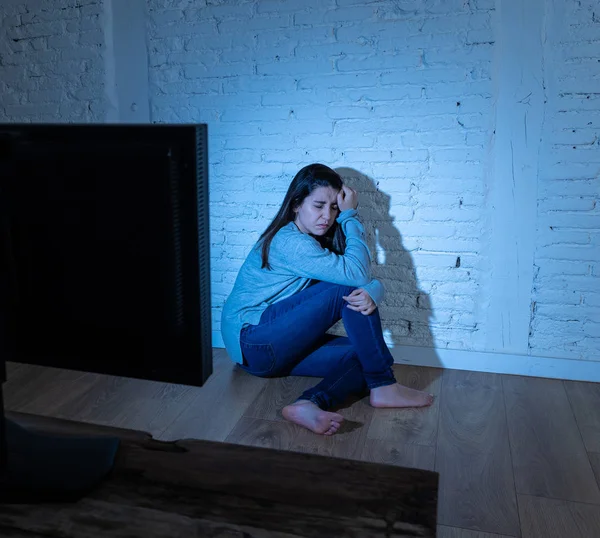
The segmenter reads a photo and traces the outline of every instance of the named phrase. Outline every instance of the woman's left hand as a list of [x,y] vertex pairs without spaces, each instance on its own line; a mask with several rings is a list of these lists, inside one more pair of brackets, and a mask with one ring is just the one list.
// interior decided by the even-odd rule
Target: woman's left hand
[[343,299],[349,303],[347,307],[364,315],[370,315],[376,310],[377,306],[366,290],[360,288],[355,290],[348,296],[343,296]]

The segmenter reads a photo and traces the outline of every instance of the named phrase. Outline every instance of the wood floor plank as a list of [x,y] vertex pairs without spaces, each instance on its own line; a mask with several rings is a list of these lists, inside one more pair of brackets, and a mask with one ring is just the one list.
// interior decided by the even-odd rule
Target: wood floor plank
[[361,460],[372,462],[434,471],[435,466],[435,448],[431,447],[408,444],[397,443],[393,441],[375,440],[367,439],[364,444],[361,456]]
[[522,538],[597,538],[600,534],[600,507],[595,505],[524,495],[518,495],[519,510],[521,519]]
[[[157,436],[172,423],[191,402],[195,393],[201,389],[197,387],[69,370],[32,365],[25,365],[16,372],[15,378],[7,385],[8,401],[7,408],[16,411],[107,425],[117,426],[146,431]],[[213,349],[213,364],[216,371],[222,370],[227,357],[223,350]],[[18,391],[12,389],[18,386]]]
[[[128,399],[127,404],[113,419],[110,424],[112,426],[144,431],[151,434],[158,439],[166,429],[171,426],[205,388],[206,384],[202,387],[198,387],[178,384],[143,381],[144,391],[131,391],[131,395]],[[213,373],[209,380],[232,367],[225,350],[213,348]]]
[[150,395],[140,396],[137,391],[132,391],[131,395],[112,419],[108,425],[148,432],[155,437],[159,437],[165,429],[169,427],[194,400],[195,396],[202,388],[174,384],[158,383]]
[[585,504],[581,503],[568,503],[568,505],[578,528],[583,538],[600,537],[600,507],[596,505]]
[[573,381],[564,381],[564,385],[586,447],[589,452],[600,452],[600,383],[581,382]]
[[402,384],[418,390],[424,390],[435,395],[434,403],[429,408],[397,409],[379,409],[373,418],[368,434],[369,439],[389,440],[404,444],[412,444],[428,446],[436,446],[439,415],[439,397],[441,389],[442,369],[402,365],[394,365],[394,371],[397,381]]
[[491,533],[475,531],[453,527],[439,525],[437,529],[437,538],[514,538],[507,535],[502,535]]
[[269,420],[285,420],[281,413],[282,408],[292,403],[298,399],[305,390],[316,385],[320,380],[320,378],[296,376],[285,377],[268,379],[265,386],[245,412],[243,416],[249,418],[255,418]]
[[19,363],[11,361],[7,361],[6,364],[7,381],[13,375],[15,375],[17,371],[25,366],[21,363]]
[[197,389],[191,402],[181,414],[162,432],[155,437],[161,440],[174,440],[186,438],[222,441],[228,436],[250,405],[265,386],[268,380],[254,376],[240,369],[227,359],[220,370],[212,375],[202,388]]
[[600,453],[588,453],[588,456],[598,484],[600,488]]
[[299,426],[295,426],[297,433],[294,439],[293,450],[306,453],[362,460],[362,452],[367,436],[371,420],[377,410],[370,406],[366,397],[349,403],[335,411],[344,417],[344,421],[336,434],[332,436],[319,435]]
[[600,503],[600,491],[594,477],[586,451],[562,382],[558,380],[506,375],[503,379],[516,488],[520,494],[582,502]]
[[194,389],[187,386],[87,373],[43,367],[36,367],[42,369],[37,372],[29,371],[30,381],[15,395],[8,386],[9,402],[7,408],[16,411],[107,425],[119,426],[142,430],[155,434],[165,429],[181,412],[186,407],[185,396]]
[[443,375],[436,466],[435,470],[440,473],[438,523],[442,525],[513,536],[519,536],[519,524],[507,431],[505,410],[500,376],[496,374],[450,370],[446,370]]
[[4,386],[5,402],[6,409],[49,416],[61,416],[61,409],[83,395],[96,383],[99,378],[96,374],[78,371],[33,365],[23,365]]
[[295,425],[286,421],[276,421],[242,417],[237,424],[231,433],[226,437],[225,442],[257,447],[277,449],[280,450],[290,450],[297,432]]
[[78,421],[118,427],[127,422],[127,417],[130,412],[135,413],[136,400],[150,400],[155,393],[160,390],[159,383],[145,380],[106,375],[98,375],[94,383],[72,400],[66,404],[61,405],[61,410],[58,416]]

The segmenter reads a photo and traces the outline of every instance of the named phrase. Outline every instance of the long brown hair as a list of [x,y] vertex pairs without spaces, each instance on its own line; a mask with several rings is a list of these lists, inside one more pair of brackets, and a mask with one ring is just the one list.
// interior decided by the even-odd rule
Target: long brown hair
[[[268,258],[271,241],[279,230],[288,223],[294,221],[296,216],[294,209],[298,208],[309,195],[318,187],[330,187],[337,191],[342,189],[343,182],[341,176],[326,165],[315,163],[306,166],[299,171],[293,179],[290,185],[280,208],[273,220],[259,238],[262,250],[262,263],[261,268],[271,269]],[[345,237],[341,228],[335,220],[333,224],[325,235],[320,237],[315,237],[323,247],[339,254],[343,254],[346,246]]]

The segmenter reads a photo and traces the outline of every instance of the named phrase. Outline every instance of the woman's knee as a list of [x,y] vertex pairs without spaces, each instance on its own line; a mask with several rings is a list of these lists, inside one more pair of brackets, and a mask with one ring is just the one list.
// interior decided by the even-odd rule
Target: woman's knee
[[338,291],[338,294],[342,296],[346,296],[353,292],[355,290],[359,288],[355,286],[353,286],[340,284],[336,284],[332,283],[331,285],[333,286],[336,291]]

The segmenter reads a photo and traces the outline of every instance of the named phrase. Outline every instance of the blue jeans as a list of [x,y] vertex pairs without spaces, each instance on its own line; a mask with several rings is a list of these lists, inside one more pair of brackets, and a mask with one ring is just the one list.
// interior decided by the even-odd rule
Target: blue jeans
[[[345,307],[348,303],[343,298],[357,288],[325,282],[318,282],[288,298],[270,305],[263,313],[258,325],[248,325],[241,330],[240,341],[244,362],[240,367],[251,374],[262,377],[277,377],[293,375],[325,378],[314,387],[304,392],[299,399],[310,400],[323,410],[339,406],[351,395],[365,396],[369,389],[396,383],[392,369],[393,359],[383,337],[378,309],[368,316]],[[348,337],[330,335],[325,332],[342,318]]]

